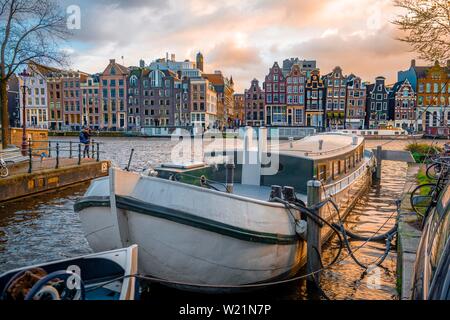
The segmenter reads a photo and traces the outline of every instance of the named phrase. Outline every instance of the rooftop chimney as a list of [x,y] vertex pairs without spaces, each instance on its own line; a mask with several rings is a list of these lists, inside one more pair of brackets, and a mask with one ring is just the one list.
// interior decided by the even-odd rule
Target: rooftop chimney
[[110,59],[110,64],[115,64],[115,59]]
[[416,65],[416,61],[417,60],[413,59],[411,61],[411,66],[413,69]]

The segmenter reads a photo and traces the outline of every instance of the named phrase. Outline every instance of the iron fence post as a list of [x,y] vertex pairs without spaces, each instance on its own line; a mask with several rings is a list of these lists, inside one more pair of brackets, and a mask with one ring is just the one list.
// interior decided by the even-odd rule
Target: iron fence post
[[69,157],[71,160],[72,156],[72,141],[69,141],[69,148],[70,148],[69,153]]
[[55,167],[56,169],[59,168],[59,144],[57,141],[56,146],[56,165]]
[[78,147],[78,165],[82,164],[81,163],[81,145],[79,142]]
[[48,156],[50,159],[51,155],[51,141],[48,141]]
[[31,173],[32,171],[32,149],[30,145],[28,149],[29,157],[29,166],[28,173]]
[[99,144],[97,141],[96,145],[97,151],[96,158],[97,156],[96,161],[99,162]]
[[91,148],[92,158],[94,158],[95,149],[93,148],[95,148],[94,141],[95,140],[92,140],[92,144]]

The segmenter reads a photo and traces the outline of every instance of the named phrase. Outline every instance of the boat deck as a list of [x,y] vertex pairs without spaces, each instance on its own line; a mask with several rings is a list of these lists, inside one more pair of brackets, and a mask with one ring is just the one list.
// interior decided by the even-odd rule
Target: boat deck
[[[266,186],[248,185],[241,184],[235,183],[233,186],[233,194],[234,194],[248,198],[264,201],[268,201],[270,197],[271,187]],[[307,196],[303,194],[296,193],[297,197],[306,203]],[[212,183],[213,186],[220,190],[224,190],[224,185],[216,183]]]

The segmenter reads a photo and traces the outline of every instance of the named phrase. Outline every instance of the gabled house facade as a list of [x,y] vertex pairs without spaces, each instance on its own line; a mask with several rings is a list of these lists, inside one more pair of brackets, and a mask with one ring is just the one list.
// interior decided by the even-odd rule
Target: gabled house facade
[[417,131],[416,110],[416,94],[414,89],[407,78],[405,80],[396,83],[393,87],[389,95],[389,106],[393,113],[394,125],[396,128],[400,128],[411,131]]
[[389,92],[385,84],[385,78],[381,76],[376,78],[375,83],[367,86],[367,104],[366,121],[368,125],[368,129],[376,129],[383,128],[387,127],[390,119],[389,104],[389,98],[388,96]]
[[347,79],[347,95],[345,115],[345,127],[349,129],[365,129],[366,105],[366,85],[361,78],[351,74]]
[[100,128],[102,129],[115,130],[127,130],[127,78],[129,74],[129,69],[115,62],[115,59],[111,59],[108,65],[100,75],[100,89],[101,111],[101,117]]
[[309,76],[306,83],[306,103],[305,112],[306,122],[306,126],[320,128],[320,129],[324,128],[324,112],[325,92],[325,88],[323,80],[321,78],[319,69],[316,69],[311,72],[310,78]]
[[286,76],[286,94],[287,116],[287,124],[290,126],[305,126],[305,89],[306,81],[307,77],[306,72],[303,72],[299,64],[293,64],[290,71]]
[[263,88],[265,92],[265,104],[266,124],[273,126],[284,126],[288,125],[287,109],[286,100],[286,80],[280,67],[276,61],[266,76],[264,81]]
[[259,82],[257,79],[253,79],[249,88],[245,90],[244,94],[245,118],[245,124],[249,126],[265,126],[265,93],[259,84]]
[[324,82],[326,89],[326,96],[325,127],[328,129],[343,129],[345,125],[345,112],[347,92],[347,82],[346,84],[347,77],[343,75],[342,70],[338,65],[332,72],[324,76]]

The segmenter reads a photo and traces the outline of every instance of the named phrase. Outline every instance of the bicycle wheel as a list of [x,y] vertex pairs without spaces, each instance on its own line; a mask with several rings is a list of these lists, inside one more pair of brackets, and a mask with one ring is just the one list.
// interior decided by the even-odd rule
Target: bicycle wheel
[[441,174],[442,168],[441,164],[437,163],[434,163],[429,166],[428,166],[426,171],[426,175],[429,179],[433,179],[434,180],[438,179],[440,172]]
[[0,167],[0,176],[3,177],[7,177],[9,173],[9,171],[7,167]]
[[441,188],[435,184],[429,183],[425,184],[419,186],[415,188],[411,194],[410,199],[411,206],[414,211],[421,217],[423,217],[433,202],[434,199],[436,199],[440,192]]

